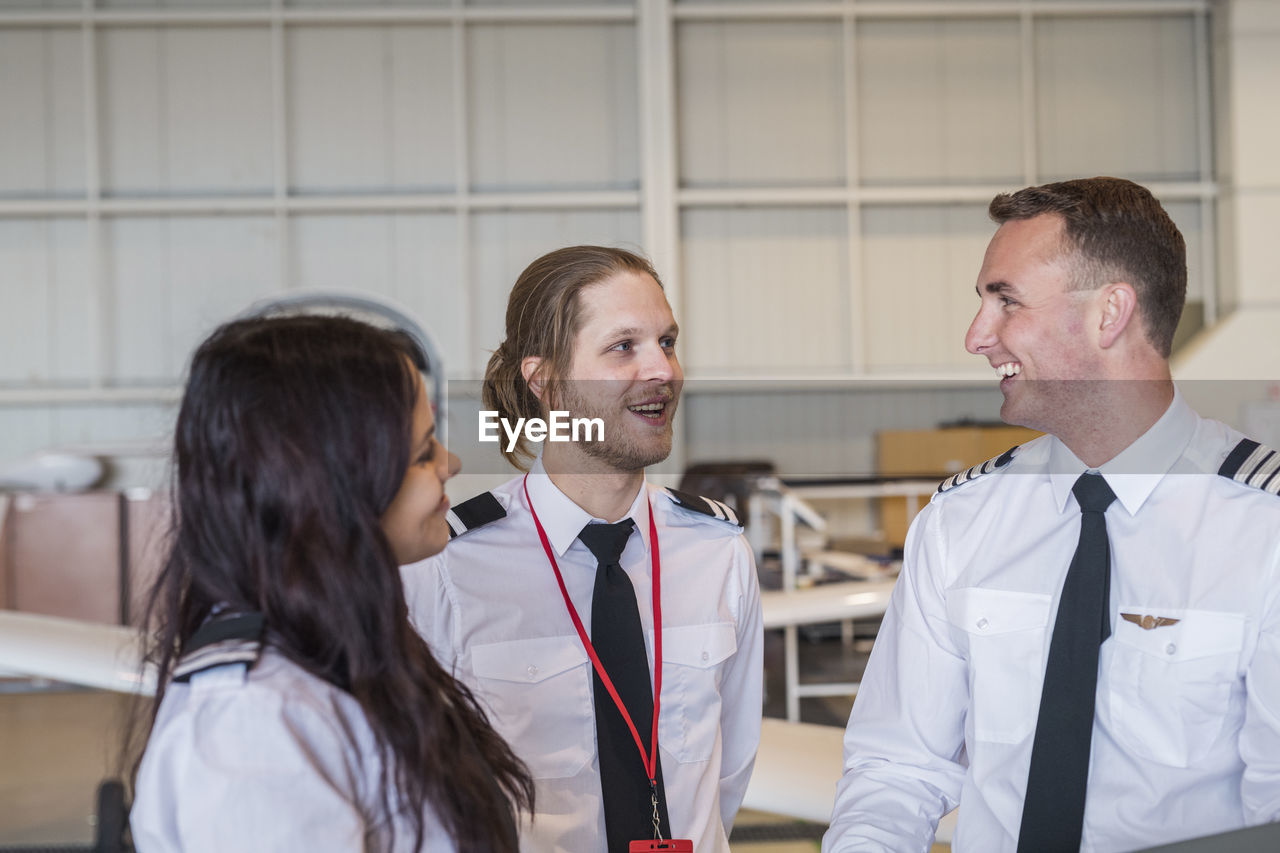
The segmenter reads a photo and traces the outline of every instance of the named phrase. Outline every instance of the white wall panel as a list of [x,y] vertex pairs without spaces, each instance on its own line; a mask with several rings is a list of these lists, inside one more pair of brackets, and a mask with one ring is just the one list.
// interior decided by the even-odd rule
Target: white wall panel
[[683,357],[690,372],[720,374],[773,374],[800,371],[836,372],[849,369],[849,334],[847,216],[843,208],[781,208],[773,209],[703,209],[687,211],[683,217],[684,249],[682,283],[684,314],[679,320],[688,333],[682,336]]
[[0,382],[19,384],[54,384],[88,380],[92,371],[91,332],[87,306],[90,302],[86,252],[86,226],[83,219],[50,219],[32,220],[0,219]]
[[299,216],[293,222],[290,231],[292,261],[298,286],[331,290],[349,290],[389,298],[413,313],[433,334],[441,346],[449,374],[466,373],[467,335],[467,300],[460,273],[457,219],[453,214],[404,214],[353,216],[331,215]]
[[328,7],[349,8],[367,8],[390,7],[398,8],[427,6],[434,7],[451,5],[451,0],[413,0],[409,2],[402,0],[284,0],[283,5],[287,7],[306,8],[323,8]]
[[79,31],[66,29],[0,30],[0,113],[4,122],[4,156],[0,158],[0,196],[52,196],[83,195],[85,188],[86,143],[84,131],[83,63]]
[[[1280,25],[1273,24],[1270,30],[1264,22],[1265,15],[1260,9],[1249,16],[1259,18],[1244,35],[1234,38],[1231,44],[1229,74],[1234,77],[1231,120],[1235,128],[1230,137],[1235,174],[1241,184],[1280,187],[1280,119],[1275,108],[1276,96],[1276,77],[1275,58],[1280,47]],[[1271,19],[1280,19],[1280,3],[1270,7]]]
[[975,20],[870,20],[858,23],[857,36],[860,171],[863,184],[1018,182],[1023,173],[1020,62],[1020,28],[1017,19]]
[[147,218],[113,220],[104,226],[109,248],[106,269],[111,297],[109,323],[114,360],[111,373],[119,382],[171,383],[180,376],[192,350],[213,327],[235,315],[255,301],[277,292],[278,238],[275,220],[268,217],[185,217],[166,220]]
[[0,407],[0,462],[9,461],[46,447],[51,446],[54,433],[53,424],[53,410],[46,407],[24,407]]
[[109,456],[107,480],[117,485],[138,485],[159,489],[167,487],[170,473],[169,460],[177,404],[99,404],[95,405],[71,405],[0,407],[0,462],[6,462],[38,451],[66,448],[131,448]]
[[845,177],[845,135],[842,30],[840,22],[688,23],[677,28],[678,115],[681,182],[686,185],[840,184]]
[[979,305],[974,287],[986,247],[996,226],[987,219],[984,206],[920,206],[877,206],[862,212],[863,250],[868,343],[867,362],[872,370],[926,368],[930,366],[980,368],[980,360],[964,351],[964,335]]
[[500,190],[634,188],[639,185],[638,77],[634,25],[478,25],[469,30],[468,64],[472,153],[472,189],[480,191]]
[[[1240,293],[1240,304],[1249,304],[1275,306],[1280,302],[1280,241],[1277,237],[1277,225],[1280,221],[1280,190],[1258,190],[1240,194],[1235,203],[1238,226],[1236,234]],[[1280,368],[1273,364],[1268,368],[1274,372]]]
[[[1150,15],[1081,17],[1062,3],[1010,1],[1002,17],[902,0],[896,19],[879,3],[769,9],[767,20],[733,8],[713,19],[716,0],[679,0],[651,5],[617,0],[0,0],[0,18],[12,10],[70,9],[69,27],[0,26],[0,147],[0,397],[0,450],[153,435],[166,427],[166,408],[104,403],[92,380],[115,386],[174,384],[193,345],[217,322],[287,285],[364,290],[402,302],[441,337],[452,376],[478,376],[500,338],[508,290],[523,266],[547,250],[584,241],[637,247],[647,232],[676,241],[680,290],[681,357],[693,375],[837,375],[980,367],[961,342],[977,301],[971,289],[992,227],[978,203],[946,207],[956,184],[1008,185],[1097,172],[1188,183],[1173,188],[1169,208],[1188,238],[1192,300],[1202,297],[1201,258],[1212,256],[1213,208],[1198,201],[1207,115],[1197,115],[1195,16],[1155,0]],[[974,411],[958,396],[907,406],[876,392],[699,394],[693,385],[685,407],[691,455],[775,455],[789,471],[866,470],[880,409],[889,426],[920,425]],[[1274,118],[1259,107],[1232,152],[1256,173],[1248,194],[1223,209],[1272,201],[1263,139]],[[186,209],[181,215],[100,212],[85,188],[100,182],[107,197],[147,196]],[[1274,245],[1256,217],[1240,245],[1255,245],[1252,294],[1275,291],[1266,272]],[[439,213],[387,211],[382,196],[453,191],[460,197]],[[1242,93],[1265,103],[1265,51],[1246,52],[1240,38]],[[634,6],[637,18],[533,20],[540,9]],[[167,10],[262,10],[239,21],[173,23]],[[592,192],[642,187],[644,209],[602,209]],[[216,195],[263,195],[261,212],[219,216]],[[438,23],[387,23],[383,10],[451,9]],[[31,407],[26,391],[68,387],[80,402]],[[469,193],[525,194],[505,209],[474,210]],[[289,196],[338,195],[319,214],[273,194],[282,185]],[[547,202],[564,208],[529,210],[543,191],[582,191]],[[100,214],[101,269],[88,268],[93,245]],[[1031,55],[1034,90],[1023,92],[1022,56]],[[133,10],[128,22],[93,15],[93,9]],[[868,198],[841,195],[850,182],[876,191]],[[670,194],[668,183],[723,192]],[[309,24],[291,17],[294,8],[322,11]],[[696,20],[668,7],[701,4]],[[47,201],[69,204],[52,217]]]
[[171,28],[109,29],[99,35],[103,177],[104,195],[130,195],[181,192],[212,194],[271,191],[272,169],[269,32],[264,28]]
[[147,480],[125,478],[124,482],[159,487],[164,485],[167,461],[177,409],[177,404],[99,404],[95,405],[49,405],[0,407],[0,462],[5,462],[36,452],[49,449],[127,443],[136,448],[136,452],[124,454],[110,463],[114,467],[128,460],[129,469],[148,473]]
[[1196,103],[1196,81],[1193,18],[1169,16],[1144,18],[1109,17],[1096,19],[1048,18],[1037,22],[1035,31],[1040,173],[1045,180],[1105,174],[1144,180],[1200,180]]
[[0,0],[0,10],[55,10],[78,9],[82,6],[81,0]]
[[[552,6],[561,7],[590,6],[594,7],[607,6],[632,5],[636,0],[462,0],[463,5],[481,7],[543,7]],[[391,3],[395,0],[386,0]]]
[[[637,211],[560,211],[516,213],[482,213],[474,215],[471,226],[470,258],[476,337],[471,346],[471,378],[481,378],[490,355],[504,338],[506,304],[510,290],[520,273],[534,260],[547,252],[567,246],[588,244],[614,246],[643,253],[640,243],[640,220]],[[666,271],[657,270],[661,277]]]
[[1203,271],[1204,229],[1201,204],[1195,201],[1161,202],[1181,232],[1186,243],[1188,272],[1187,295],[1188,302],[1200,302],[1204,300],[1205,286]]
[[399,25],[392,27],[306,27],[288,31],[291,148],[290,186],[299,192],[448,189],[454,184],[452,49],[449,27]]
[[103,8],[144,10],[191,9],[203,10],[233,8],[262,8],[270,5],[271,0],[96,0],[96,5]]
[[178,409],[177,402],[170,404],[81,405],[68,405],[53,407],[52,412],[55,440],[58,446],[90,445],[100,443],[129,443],[137,447],[139,452],[149,452],[161,461],[169,455]]

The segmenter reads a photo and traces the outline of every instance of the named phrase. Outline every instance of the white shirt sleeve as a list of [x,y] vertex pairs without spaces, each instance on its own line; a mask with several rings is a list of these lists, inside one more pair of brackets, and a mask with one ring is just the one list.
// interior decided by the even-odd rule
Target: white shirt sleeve
[[362,851],[373,828],[366,821],[366,807],[360,803],[361,769],[338,719],[327,719],[317,708],[285,702],[285,697],[273,692],[230,686],[219,695],[192,702],[153,734],[140,774],[138,800],[130,816],[137,850],[197,853],[236,850],[311,851]]
[[735,540],[734,573],[743,583],[736,634],[737,652],[724,669],[721,685],[722,702],[721,729],[723,747],[720,784],[720,810],[727,837],[745,794],[757,754],[761,733],[763,674],[763,626],[758,579],[753,555],[743,536]]
[[880,630],[846,729],[844,775],[838,784],[831,825],[822,843],[824,853],[871,850],[928,853],[939,818],[958,803],[966,768],[960,763],[964,741],[965,710],[969,703],[966,662],[951,640],[943,592],[945,553],[938,503],[932,503],[917,517],[909,532],[904,565]]
[[[1245,767],[1241,782],[1241,793],[1246,825],[1252,825],[1280,821],[1280,582],[1268,584],[1269,593],[1255,651],[1245,675],[1247,698],[1244,722],[1240,735],[1239,748]],[[1273,567],[1272,580],[1280,574]]]
[[426,641],[431,651],[444,670],[457,678],[456,669],[458,650],[455,634],[454,606],[450,596],[444,562],[444,553],[420,562],[402,567],[401,574],[410,621],[418,632]]

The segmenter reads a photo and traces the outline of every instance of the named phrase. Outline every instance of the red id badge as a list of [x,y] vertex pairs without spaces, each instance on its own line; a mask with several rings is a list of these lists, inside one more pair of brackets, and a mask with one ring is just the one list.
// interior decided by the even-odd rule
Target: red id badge
[[667,853],[693,853],[694,849],[692,841],[687,839],[669,839],[663,840],[649,839],[632,841],[629,844],[629,853],[650,853],[650,851],[667,851]]

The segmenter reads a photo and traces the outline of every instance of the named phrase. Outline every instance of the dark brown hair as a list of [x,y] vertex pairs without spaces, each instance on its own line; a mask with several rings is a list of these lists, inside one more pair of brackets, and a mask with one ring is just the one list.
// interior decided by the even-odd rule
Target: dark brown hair
[[470,692],[441,668],[409,621],[400,573],[380,520],[400,487],[409,464],[412,415],[420,385],[414,366],[425,362],[408,337],[343,317],[294,316],[234,321],[216,330],[195,352],[176,427],[173,526],[168,557],[153,588],[147,612],[148,660],[157,667],[158,685],[147,730],[153,726],[176,663],[195,632],[216,610],[261,612],[269,645],[311,674],[351,694],[364,712],[380,749],[383,799],[390,816],[406,807],[421,848],[428,804],[463,851],[517,851],[513,805],[532,810],[533,784],[525,768],[490,725]]
[[1064,225],[1064,252],[1073,256],[1075,290],[1094,289],[1110,282],[1125,281],[1135,288],[1147,340],[1167,359],[1186,298],[1187,275],[1185,242],[1177,228],[1157,199],[1145,188],[1127,180],[1109,177],[1095,177],[1029,187],[1013,193],[997,195],[989,205],[989,214],[997,224],[1049,214],[1061,217]]
[[[573,246],[553,251],[535,260],[520,274],[510,294],[506,314],[505,338],[488,362],[482,392],[485,409],[497,411],[501,418],[513,423],[519,418],[543,417],[545,409],[524,379],[520,365],[525,358],[535,356],[544,359],[540,378],[548,382],[565,377],[572,358],[574,340],[581,326],[581,311],[579,295],[584,288],[601,282],[618,273],[631,272],[651,276],[661,287],[661,281],[649,260],[623,249],[595,246]],[[522,432],[518,443],[510,453],[502,446],[502,453],[513,466],[524,471],[533,455]]]

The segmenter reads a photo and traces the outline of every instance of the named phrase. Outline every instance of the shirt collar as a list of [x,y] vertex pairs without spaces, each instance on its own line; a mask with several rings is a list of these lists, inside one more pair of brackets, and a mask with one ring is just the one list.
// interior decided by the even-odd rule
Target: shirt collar
[[[554,484],[546,473],[540,455],[532,465],[527,477],[528,494],[549,541],[556,555],[561,558],[577,539],[578,535],[585,526],[593,521],[605,521],[594,517],[575,503]],[[649,547],[649,508],[647,481],[643,481],[627,515],[634,521],[647,555]]]
[[[1163,477],[1167,474],[1184,452],[1195,432],[1197,417],[1175,386],[1173,400],[1161,418],[1123,451],[1098,469],[1130,515],[1135,515]],[[1074,483],[1089,468],[1057,438],[1053,436],[1049,456],[1049,467],[1051,486],[1058,510],[1064,511]]]

